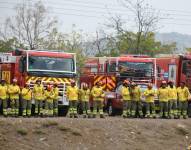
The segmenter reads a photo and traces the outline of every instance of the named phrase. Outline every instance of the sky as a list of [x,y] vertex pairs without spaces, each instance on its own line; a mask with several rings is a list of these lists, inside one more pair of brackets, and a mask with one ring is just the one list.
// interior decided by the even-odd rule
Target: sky
[[[102,29],[107,30],[105,24],[110,23],[110,17],[113,16],[120,15],[124,20],[128,21],[128,29],[135,30],[135,24],[134,19],[132,12],[128,9],[124,7],[120,0],[41,0],[48,8],[50,16],[56,17],[59,23],[58,29],[62,31],[67,33],[71,32],[74,27],[73,25],[75,24],[75,28],[84,32],[88,34],[94,34],[98,30]],[[159,11],[160,17],[164,19],[159,20],[157,32],[177,32],[185,34],[191,34],[191,0],[145,0],[148,4],[158,11]],[[31,4],[36,2],[39,0],[0,0],[0,24],[2,25],[7,17],[14,16],[15,12],[14,8],[16,4],[26,2]]]

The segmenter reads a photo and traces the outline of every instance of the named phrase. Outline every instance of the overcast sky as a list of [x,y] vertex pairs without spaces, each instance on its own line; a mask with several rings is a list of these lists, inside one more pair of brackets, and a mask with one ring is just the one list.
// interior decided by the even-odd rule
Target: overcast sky
[[[122,18],[127,19],[131,19],[132,13],[125,9],[118,0],[41,0],[48,8],[51,16],[56,16],[59,22],[59,29],[65,32],[70,32],[72,29],[72,25],[75,24],[77,28],[82,30],[86,33],[93,33],[101,28],[105,27],[103,24],[108,20],[109,16],[113,15],[113,16],[117,14],[122,16]],[[161,17],[167,18],[160,20],[158,26],[160,27],[157,32],[177,32],[187,34],[191,34],[191,0],[146,0],[154,8],[160,11]],[[25,1],[32,3],[37,2],[37,0],[0,0],[0,23],[2,24],[7,16],[14,16],[14,7],[17,3]],[[133,31],[134,22],[130,22],[130,27]]]

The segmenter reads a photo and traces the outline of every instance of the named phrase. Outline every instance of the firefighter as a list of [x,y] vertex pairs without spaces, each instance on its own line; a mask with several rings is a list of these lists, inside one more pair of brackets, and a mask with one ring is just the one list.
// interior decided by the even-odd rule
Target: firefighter
[[130,87],[129,89],[130,82],[128,80],[124,80],[123,85],[123,87],[121,89],[121,93],[123,101],[123,114],[122,115],[124,118],[129,117],[130,117],[131,111],[131,102],[130,91]]
[[68,87],[66,92],[67,98],[69,101],[69,107],[70,105],[69,112],[70,118],[75,117],[73,118],[78,118],[77,112],[78,98],[79,90],[77,86],[76,87],[76,82],[73,80],[70,81],[71,86]]
[[16,118],[19,114],[19,99],[20,89],[18,85],[17,84],[17,78],[16,80],[14,77],[13,82],[10,86],[9,84],[8,91],[8,92],[10,96],[10,100],[11,110],[10,114],[13,116],[16,116]]
[[90,94],[90,90],[88,88],[88,84],[84,84],[81,90],[80,91],[80,99],[82,103],[83,116],[85,119],[88,115],[88,118],[92,117],[89,115],[91,114],[89,102]]
[[36,82],[36,84],[34,86],[33,90],[33,94],[35,102],[35,114],[38,115],[40,114],[42,117],[43,113],[43,107],[44,93],[44,87],[41,83],[41,81],[39,78]]
[[140,97],[141,97],[141,91],[139,86],[137,85],[135,84],[137,83],[132,82],[131,85],[131,89],[130,93],[132,101],[132,110],[131,114],[132,112],[132,117],[136,117],[136,110],[138,110],[139,115],[142,119],[143,118],[142,105]]
[[190,96],[190,94],[189,89],[185,86],[185,82],[181,82],[180,84],[180,88],[179,86],[177,90],[178,96],[178,101],[179,105],[178,106],[178,117],[179,119],[182,114],[183,116],[184,117],[182,118],[187,119],[188,115],[187,117],[188,102],[188,100]]
[[100,118],[104,118],[103,109],[103,103],[105,95],[103,91],[103,88],[101,87],[102,83],[101,81],[97,82],[96,84],[92,89],[91,93],[93,97],[93,117],[95,118],[98,112],[100,114]]
[[48,84],[50,85],[47,85],[45,92],[45,115],[51,117],[54,115],[53,110],[53,102],[55,97],[52,85]]
[[6,118],[7,114],[7,87],[5,83],[6,83],[6,81],[2,79],[1,81],[0,90],[0,108],[2,105],[3,112],[3,114]]
[[32,103],[31,105],[32,97],[32,92],[30,88],[30,87],[29,83],[28,85],[26,84],[24,88],[23,88],[21,92],[22,100],[22,108],[23,108],[22,112],[22,116],[24,117],[28,116],[29,118],[31,115],[31,109]]
[[146,90],[145,89],[144,93],[146,104],[146,117],[149,118],[156,118],[155,107],[154,99],[156,92],[153,88],[153,85],[150,83],[149,83]]
[[169,88],[167,87],[167,83],[164,79],[164,81],[162,81],[161,86],[158,90],[158,91],[157,95],[158,94],[160,109],[160,117],[162,118],[164,114],[165,119],[166,118],[168,118],[168,107],[169,93]]
[[170,118],[174,117],[176,120],[177,116],[177,89],[174,85],[174,82],[173,81],[169,81],[168,83],[169,87],[168,85],[169,91],[169,97],[168,108],[168,112],[169,118]]
[[54,83],[53,88],[54,95],[53,104],[53,108],[54,116],[58,116],[58,103],[59,93],[58,84],[56,83]]

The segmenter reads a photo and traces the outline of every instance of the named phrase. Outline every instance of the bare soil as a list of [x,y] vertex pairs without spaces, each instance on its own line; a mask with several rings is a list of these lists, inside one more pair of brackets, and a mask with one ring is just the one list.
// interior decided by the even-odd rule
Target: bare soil
[[87,149],[96,150],[113,150],[111,149],[118,150],[168,150],[181,150],[185,149],[190,144],[191,140],[191,119],[183,120],[148,119],[125,119],[118,117],[108,117],[104,119],[82,119],[84,118],[73,119],[61,117],[56,118],[0,118],[0,149],[5,150],[34,150],[89,150]]

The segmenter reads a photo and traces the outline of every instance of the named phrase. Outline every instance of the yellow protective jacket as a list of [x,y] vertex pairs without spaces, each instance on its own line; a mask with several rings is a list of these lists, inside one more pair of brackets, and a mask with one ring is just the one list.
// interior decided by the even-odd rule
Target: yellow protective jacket
[[10,99],[13,100],[15,99],[19,99],[20,89],[18,85],[9,85],[8,90],[9,95],[10,93]]
[[32,100],[32,93],[31,89],[27,88],[23,88],[21,92],[22,99],[27,100]]
[[93,100],[102,101],[104,100],[105,95],[103,91],[103,88],[101,87],[94,86],[92,89],[91,93],[93,97]]
[[173,88],[168,87],[169,89],[169,100],[177,100],[177,89],[174,85]]
[[182,88],[180,87],[179,86],[177,90],[178,96],[178,100],[181,101],[187,101],[190,95],[189,89],[186,87]]
[[80,92],[80,100],[87,102],[89,102],[90,94],[90,90],[88,88],[87,90],[81,89]]
[[164,88],[160,87],[162,88],[159,88],[157,93],[159,98],[159,101],[164,102],[168,102],[169,98],[169,88],[168,87]]
[[129,87],[127,87],[123,86],[121,89],[122,100],[123,99],[125,101],[131,100]]
[[67,99],[70,101],[77,101],[78,99],[79,90],[78,87],[74,86],[76,87],[69,86],[68,88],[67,86],[66,96],[67,94]]
[[54,87],[56,88],[53,88],[54,96],[54,100],[58,100],[59,96],[59,91],[58,87]]
[[139,101],[141,96],[141,91],[139,86],[137,86],[131,89],[131,99],[134,101]]
[[50,103],[53,103],[54,97],[55,99],[54,91],[52,89],[51,91],[45,90],[45,100]]
[[154,99],[156,92],[154,89],[147,89],[144,91],[145,101],[149,103],[151,102],[154,102]]
[[44,100],[45,96],[44,95],[44,89],[43,85],[36,85],[38,84],[34,85],[33,91],[33,95],[35,100]]
[[0,87],[0,99],[5,100],[7,99],[7,91],[8,89],[6,85],[2,86],[1,84]]

